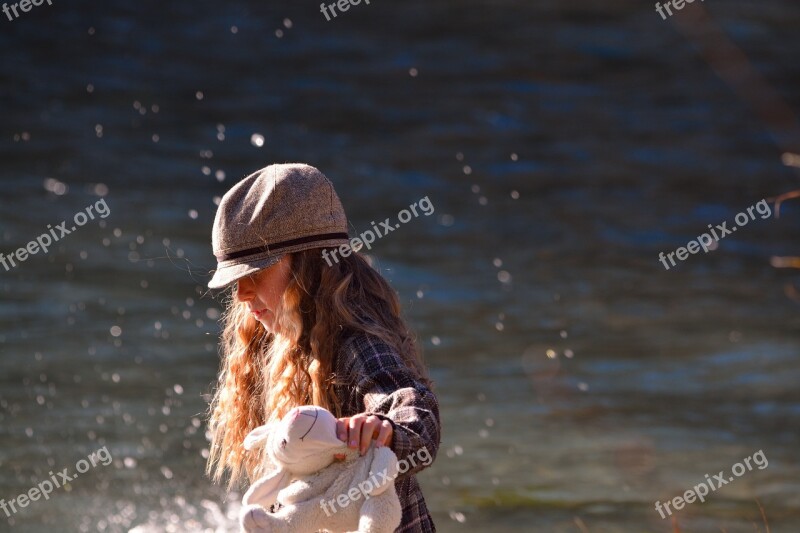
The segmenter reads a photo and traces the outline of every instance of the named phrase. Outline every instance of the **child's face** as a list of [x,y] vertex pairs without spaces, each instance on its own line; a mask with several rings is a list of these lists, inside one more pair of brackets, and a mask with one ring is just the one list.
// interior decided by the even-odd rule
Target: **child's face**
[[278,308],[283,294],[290,280],[291,274],[291,258],[288,254],[273,266],[241,279],[236,283],[235,296],[239,302],[246,303],[252,315],[270,332],[275,333],[275,313]]

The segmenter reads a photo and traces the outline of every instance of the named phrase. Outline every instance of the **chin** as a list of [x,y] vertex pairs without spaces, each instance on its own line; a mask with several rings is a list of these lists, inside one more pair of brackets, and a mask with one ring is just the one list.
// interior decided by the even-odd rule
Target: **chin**
[[276,333],[276,327],[273,320],[271,318],[264,317],[257,320],[264,326],[264,328],[270,333]]

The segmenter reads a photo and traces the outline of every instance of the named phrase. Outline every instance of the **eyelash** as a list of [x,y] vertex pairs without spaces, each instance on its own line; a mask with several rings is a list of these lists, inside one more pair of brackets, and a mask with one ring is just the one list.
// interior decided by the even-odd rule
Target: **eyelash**
[[283,439],[280,444],[281,448],[282,449],[286,449],[287,444],[287,440],[285,439]]

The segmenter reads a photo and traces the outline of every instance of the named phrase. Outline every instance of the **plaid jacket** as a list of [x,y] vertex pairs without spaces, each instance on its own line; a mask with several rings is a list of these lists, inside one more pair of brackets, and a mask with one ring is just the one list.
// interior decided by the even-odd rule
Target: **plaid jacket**
[[394,430],[391,447],[399,461],[404,461],[411,468],[396,478],[395,487],[402,506],[402,521],[394,533],[427,533],[436,531],[415,474],[423,469],[435,459],[440,443],[440,423],[438,402],[434,393],[417,379],[395,351],[379,339],[364,333],[354,333],[342,341],[334,367],[335,377],[334,390],[341,403],[343,416],[353,416],[360,413],[372,414],[391,422]]

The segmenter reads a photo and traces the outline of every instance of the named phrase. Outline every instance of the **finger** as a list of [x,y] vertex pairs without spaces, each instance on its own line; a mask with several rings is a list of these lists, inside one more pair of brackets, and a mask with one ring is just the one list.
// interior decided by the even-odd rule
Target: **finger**
[[379,428],[381,421],[378,417],[371,415],[365,419],[360,436],[360,454],[364,455],[369,447],[369,446],[375,435],[376,430]]
[[377,436],[376,443],[376,447],[389,446],[390,447],[393,435],[393,428],[392,423],[386,420],[383,420],[379,431]]
[[346,455],[342,453],[338,453],[334,455],[335,460],[340,461],[344,460],[346,456]]
[[354,449],[358,448],[359,437],[361,433],[361,429],[363,425],[363,418],[355,417],[351,417],[348,422],[348,447]]
[[348,418],[342,418],[337,419],[336,428],[337,438],[343,442],[347,442],[347,426]]

